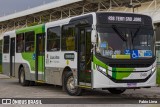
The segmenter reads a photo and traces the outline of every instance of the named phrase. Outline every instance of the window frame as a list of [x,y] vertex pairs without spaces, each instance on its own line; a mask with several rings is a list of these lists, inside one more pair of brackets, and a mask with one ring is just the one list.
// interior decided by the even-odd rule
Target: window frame
[[[3,44],[3,48],[2,50],[4,51],[1,51],[5,54],[9,54],[10,52],[10,44],[9,46],[10,42],[10,37],[11,36],[7,35],[3,37],[3,42],[2,40]],[[7,45],[8,45],[8,47],[7,50],[8,48],[7,52],[4,52],[5,47],[4,46]],[[5,38],[8,37],[7,40],[8,38],[8,44],[5,44]]]
[[[22,52],[22,50],[19,52],[17,48],[18,48],[18,44],[17,46],[18,43],[17,41],[17,37],[19,34],[23,34],[23,39],[25,43],[25,40],[24,37],[25,39],[25,33],[23,32],[24,33],[20,33],[16,34],[16,53],[20,53],[24,52],[25,49],[24,48]],[[24,42],[23,44],[23,49],[25,46],[24,47],[25,44]]]
[[[76,40],[76,25],[73,23],[68,24],[62,25],[61,29],[62,33],[61,31],[61,51],[74,51],[77,49],[76,45],[77,47]],[[65,32],[62,32],[64,31],[64,27],[68,26],[66,27],[71,26],[73,26],[74,30],[75,30],[74,35],[74,49],[73,50],[69,50],[65,49],[65,50],[62,48],[63,45],[62,42],[63,44],[62,39]],[[65,37],[66,39],[66,35],[65,33]]]
[[[47,28],[47,32],[46,36],[47,34],[46,43],[46,51],[49,52],[54,52],[61,51],[61,41],[62,31],[61,33],[62,29],[61,31],[61,26],[53,26],[55,27],[51,27]],[[59,37],[59,49],[57,50],[49,50],[48,47],[48,32],[50,29],[54,29],[55,28],[59,28],[60,33],[58,34],[60,34]]]
[[[31,30],[33,31],[30,31],[24,32],[24,52],[34,52],[35,50],[35,41],[36,43],[35,35],[35,31]],[[34,41],[33,39],[33,41],[29,41],[29,42],[33,42],[34,45],[32,46],[34,47],[33,50],[34,51],[26,51],[26,36],[27,38],[26,33],[30,33],[33,32]],[[27,42],[28,42],[28,41],[27,40]]]

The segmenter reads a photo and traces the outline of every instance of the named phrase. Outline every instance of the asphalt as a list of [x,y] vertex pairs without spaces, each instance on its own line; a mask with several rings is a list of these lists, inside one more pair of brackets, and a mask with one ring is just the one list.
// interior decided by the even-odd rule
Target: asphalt
[[[83,93],[82,96],[71,96],[65,93],[67,92],[63,91],[62,92],[62,87],[53,85],[43,84],[38,84],[35,86],[24,87],[22,86],[18,83],[18,79],[14,78],[11,78],[2,74],[0,74],[0,98],[37,98],[35,99],[44,98],[48,98],[53,101],[52,99],[54,99],[56,101],[63,99],[66,104],[62,103],[64,104],[60,105],[56,104],[53,106],[58,107],[56,106],[61,107],[65,106],[70,107],[115,107],[160,107],[160,105],[152,104],[142,104],[140,105],[134,104],[132,99],[139,99],[144,98],[142,99],[152,98],[156,98],[160,99],[160,87],[144,88],[135,90],[131,89],[127,90],[127,91],[120,95],[114,95],[110,93],[106,90],[107,91],[95,90],[88,90]],[[133,105],[123,105],[123,103],[131,104]],[[35,106],[33,107],[42,107],[42,105],[38,106],[39,105]],[[94,104],[87,104],[86,103],[90,102]],[[110,103],[106,106],[105,102]],[[46,105],[44,106],[50,107],[50,105]],[[75,100],[76,98],[80,101],[76,102],[78,100]],[[16,105],[12,105],[13,107]],[[31,106],[27,106],[25,107],[29,107]],[[84,103],[86,104],[84,105],[83,103]],[[21,105],[18,106],[21,107]],[[61,100],[60,103],[62,102]],[[117,104],[119,105],[114,105]],[[0,107],[2,106],[1,104]]]

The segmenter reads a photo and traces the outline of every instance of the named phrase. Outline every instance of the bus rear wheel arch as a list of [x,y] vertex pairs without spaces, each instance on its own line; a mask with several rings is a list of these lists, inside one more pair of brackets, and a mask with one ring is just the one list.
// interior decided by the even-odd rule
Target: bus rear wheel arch
[[29,81],[25,79],[25,72],[24,67],[20,67],[19,72],[19,83],[23,86],[29,86],[30,82]]

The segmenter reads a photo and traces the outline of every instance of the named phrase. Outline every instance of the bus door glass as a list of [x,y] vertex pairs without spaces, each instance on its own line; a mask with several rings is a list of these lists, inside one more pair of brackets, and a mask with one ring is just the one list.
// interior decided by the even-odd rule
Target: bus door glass
[[41,33],[43,34],[37,34],[36,37],[36,74],[35,72],[36,76],[36,80],[44,80],[44,61],[45,49],[44,51],[45,47],[44,44],[45,46],[45,34]]
[[10,76],[15,76],[15,38],[11,38],[10,41],[11,41],[10,48],[11,46],[10,51]]
[[79,28],[78,43],[79,43],[78,48],[78,66],[79,74],[78,72],[79,85],[91,86],[91,57],[92,59],[91,52],[91,29],[90,27],[86,27],[84,28]]

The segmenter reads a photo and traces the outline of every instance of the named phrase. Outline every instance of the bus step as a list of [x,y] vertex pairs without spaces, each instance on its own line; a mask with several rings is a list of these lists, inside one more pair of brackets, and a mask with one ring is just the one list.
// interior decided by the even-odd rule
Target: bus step
[[80,85],[77,87],[84,88],[89,88],[89,89],[93,87],[90,86]]
[[35,82],[40,83],[44,83],[46,82],[42,80],[38,80]]

